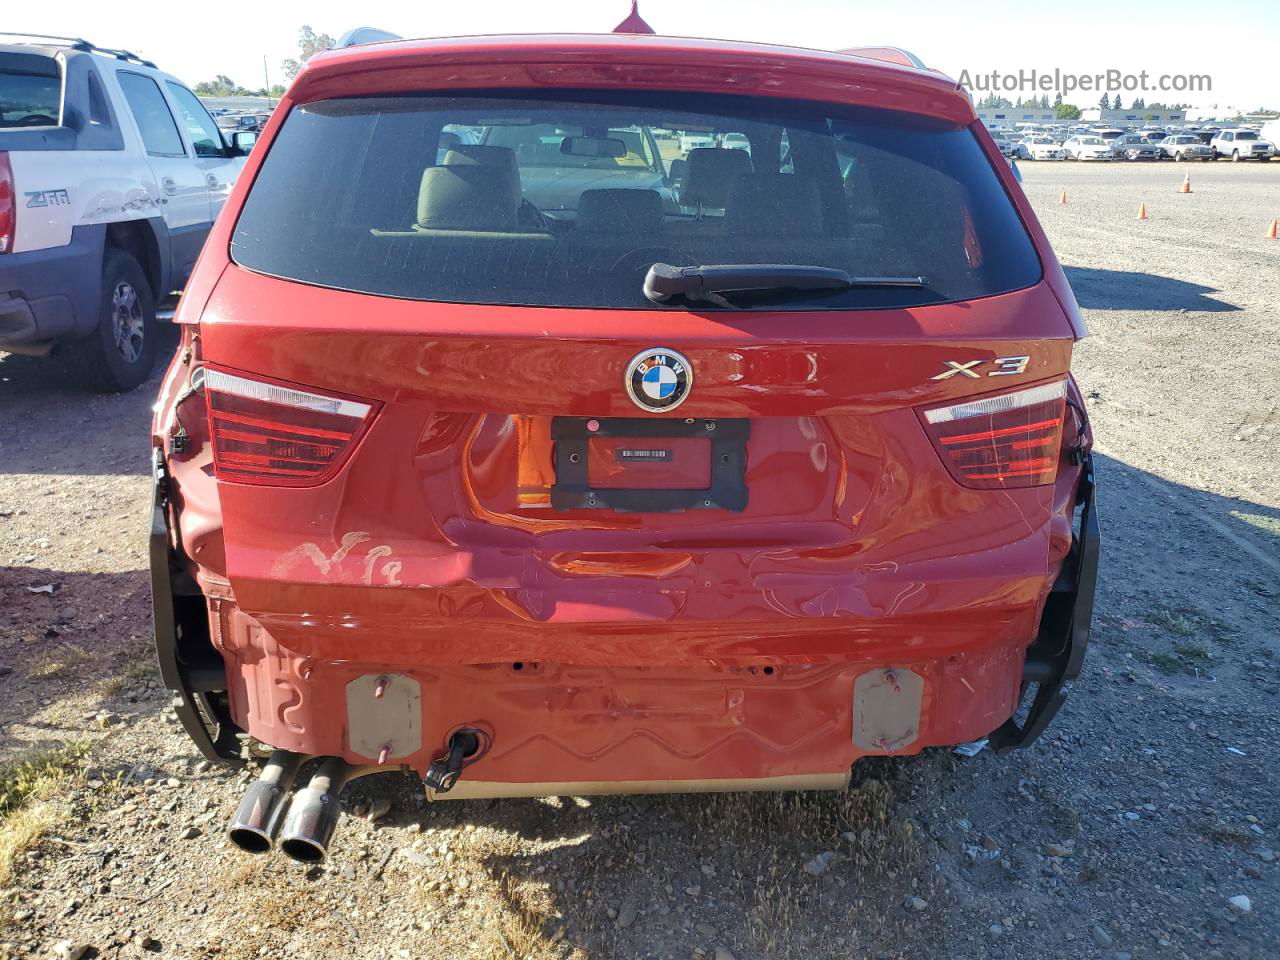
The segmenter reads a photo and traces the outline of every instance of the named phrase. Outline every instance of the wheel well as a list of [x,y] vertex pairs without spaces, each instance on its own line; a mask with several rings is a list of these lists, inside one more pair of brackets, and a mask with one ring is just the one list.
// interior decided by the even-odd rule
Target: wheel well
[[130,253],[142,268],[152,289],[152,293],[156,302],[161,301],[167,292],[161,289],[164,281],[159,245],[153,229],[146,221],[135,220],[109,224],[107,230],[106,245]]

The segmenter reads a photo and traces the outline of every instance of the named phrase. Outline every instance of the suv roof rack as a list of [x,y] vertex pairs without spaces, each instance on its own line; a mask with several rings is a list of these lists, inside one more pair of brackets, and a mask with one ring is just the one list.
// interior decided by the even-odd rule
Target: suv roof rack
[[64,45],[79,52],[96,53],[112,56],[119,60],[134,62],[153,69],[157,69],[156,64],[126,50],[100,47],[82,38],[35,33],[0,31],[0,37],[21,37],[24,41],[35,40],[52,41],[57,45]]
[[920,69],[928,69],[924,63],[919,57],[900,47],[884,45],[871,46],[842,49],[837,52],[842,54],[877,60]]

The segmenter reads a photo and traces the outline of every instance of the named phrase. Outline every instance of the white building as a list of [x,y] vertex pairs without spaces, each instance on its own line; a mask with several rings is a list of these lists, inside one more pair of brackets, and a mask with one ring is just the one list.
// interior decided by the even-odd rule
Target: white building
[[988,127],[1012,127],[1018,124],[1036,123],[1034,124],[1050,123],[1055,121],[1054,110],[1037,107],[1020,108],[1016,107],[1005,107],[1003,108],[977,108],[975,112],[980,120]]
[[1082,109],[1081,122],[1099,123],[1122,127],[1131,126],[1140,126],[1145,123],[1160,124],[1181,124],[1187,121],[1187,111],[1180,109],[1172,110],[1157,108],[1139,108],[1105,109],[1095,106]]

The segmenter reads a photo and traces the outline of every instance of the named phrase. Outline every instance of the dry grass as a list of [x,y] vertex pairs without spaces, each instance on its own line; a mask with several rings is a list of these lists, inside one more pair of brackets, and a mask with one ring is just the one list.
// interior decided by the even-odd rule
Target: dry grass
[[1146,619],[1151,624],[1177,636],[1189,636],[1196,632],[1196,623],[1191,617],[1180,611],[1160,609],[1149,614]]
[[1204,644],[1195,642],[1174,643],[1173,648],[1176,654],[1184,659],[1205,660],[1209,660],[1212,658],[1209,650]]
[[1148,661],[1163,672],[1169,674],[1181,672],[1184,666],[1180,657],[1173,653],[1158,651],[1149,653],[1147,657]]
[[497,878],[501,900],[506,908],[497,920],[493,933],[493,943],[487,945],[484,955],[487,960],[549,960],[562,956],[558,944],[563,935],[563,926],[556,923],[546,901],[545,890],[533,884],[521,884],[508,873],[502,873]]
[[88,750],[88,744],[74,743],[55,749],[36,752],[0,766],[0,888],[11,883],[16,859],[60,824],[68,814],[63,794],[67,785],[80,770],[81,762]]
[[32,661],[29,670],[29,677],[39,679],[47,679],[59,676],[71,669],[92,659],[91,655],[82,648],[72,644],[60,644]]

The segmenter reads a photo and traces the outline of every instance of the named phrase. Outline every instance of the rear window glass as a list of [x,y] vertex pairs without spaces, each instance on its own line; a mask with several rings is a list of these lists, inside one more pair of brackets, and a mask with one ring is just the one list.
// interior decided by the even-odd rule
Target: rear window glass
[[987,296],[1028,286],[1040,278],[1040,264],[1023,225],[972,131],[909,114],[759,98],[557,91],[554,96],[488,97],[398,96],[324,101],[292,109],[266,157],[233,231],[232,258],[249,269],[310,284],[410,299],[474,303],[652,309],[641,292],[650,265],[803,264],[841,269],[856,277],[925,277],[926,285],[783,294],[731,304],[735,308],[847,309],[919,305]]
[[61,74],[57,63],[53,58],[24,54],[1,54],[0,59],[0,128],[10,129],[14,128],[58,126],[60,118],[61,90]]

